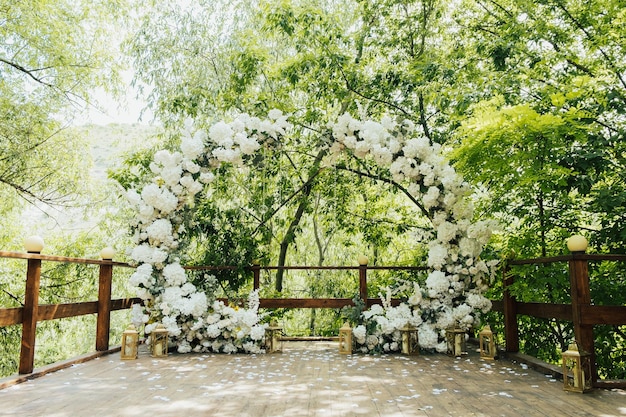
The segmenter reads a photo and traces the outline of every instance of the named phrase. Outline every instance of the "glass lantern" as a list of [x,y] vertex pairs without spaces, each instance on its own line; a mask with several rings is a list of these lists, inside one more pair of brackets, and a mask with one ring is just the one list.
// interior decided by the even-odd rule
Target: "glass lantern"
[[562,367],[564,386],[564,390],[567,391],[582,393],[593,390],[592,382],[591,361],[591,354],[579,350],[577,343],[574,341],[569,345],[568,350],[562,353]]
[[153,357],[166,357],[168,354],[168,331],[162,324],[158,324],[155,329],[152,330],[150,338],[151,344],[151,353]]
[[132,360],[137,359],[138,355],[138,333],[134,325],[131,324],[122,334],[121,347],[121,352],[120,350],[122,360]]
[[413,326],[408,324],[400,329],[402,342],[402,353],[406,355],[414,356],[419,355],[419,345],[418,330]]
[[465,331],[457,324],[446,329],[446,335],[447,353],[448,355],[457,357],[458,356],[466,355],[467,353],[466,346]]
[[265,349],[267,353],[282,352],[282,332],[283,328],[273,321],[265,330]]
[[345,322],[343,326],[339,330],[339,354],[352,354],[352,330],[348,322]]
[[486,324],[483,328],[479,333],[479,342],[480,356],[482,359],[493,360],[495,359],[496,353],[495,339],[492,331],[489,324]]

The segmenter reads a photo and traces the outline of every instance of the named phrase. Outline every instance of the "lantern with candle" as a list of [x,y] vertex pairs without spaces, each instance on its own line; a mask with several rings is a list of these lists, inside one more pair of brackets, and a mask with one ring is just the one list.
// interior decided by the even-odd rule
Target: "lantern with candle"
[[339,354],[352,354],[352,330],[348,322],[345,322],[343,326],[339,329]]
[[265,349],[267,353],[282,352],[282,332],[283,328],[273,321],[265,330]]
[[480,356],[482,359],[486,359],[491,360],[495,359],[496,353],[496,349],[494,335],[488,323],[479,333],[479,342]]
[[153,357],[166,357],[168,353],[168,331],[162,324],[158,324],[155,329],[152,330],[150,338],[151,344],[151,352]]
[[575,341],[569,345],[568,350],[562,353],[562,367],[564,387],[565,391],[584,393],[592,390],[591,356],[589,353],[579,350],[578,345]]
[[138,355],[138,333],[134,325],[131,324],[122,334],[121,349],[121,360],[130,360],[137,359]]
[[406,355],[414,356],[419,355],[419,342],[418,331],[413,325],[407,324],[402,328],[400,328],[402,343],[402,353]]
[[446,329],[446,336],[447,354],[451,356],[460,356],[468,354],[466,348],[465,331],[457,324]]

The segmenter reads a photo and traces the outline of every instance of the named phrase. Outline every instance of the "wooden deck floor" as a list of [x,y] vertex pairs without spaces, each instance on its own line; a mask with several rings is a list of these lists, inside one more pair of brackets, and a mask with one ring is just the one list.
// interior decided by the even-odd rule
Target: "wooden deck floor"
[[221,416],[225,417],[264,416],[381,416],[388,417],[411,416],[547,416],[626,416],[626,391],[597,390],[585,395],[563,392],[561,381],[507,361],[481,361],[476,352],[460,359],[435,354],[410,357],[395,355],[372,356],[362,355],[338,355],[336,342],[288,342],[282,354],[252,355],[174,354],[165,359],[153,359],[144,351],[136,361],[121,361],[118,355],[109,355],[17,385],[0,390],[0,416],[149,416]]

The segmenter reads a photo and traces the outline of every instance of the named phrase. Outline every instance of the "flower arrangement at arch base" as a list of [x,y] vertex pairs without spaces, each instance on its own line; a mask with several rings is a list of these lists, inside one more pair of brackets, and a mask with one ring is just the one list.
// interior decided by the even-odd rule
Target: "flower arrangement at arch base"
[[342,310],[343,315],[353,326],[352,333],[355,352],[373,354],[402,352],[402,330],[408,326],[418,329],[420,348],[441,353],[446,352],[448,347],[445,338],[445,329],[456,323],[469,328],[476,320],[476,311],[487,312],[491,306],[487,299],[477,299],[469,301],[477,301],[481,303],[472,306],[467,303],[462,303],[455,307],[441,306],[439,315],[435,316],[420,306],[424,301],[421,296],[422,291],[417,283],[413,283],[415,293],[408,300],[393,306],[391,300],[394,290],[387,288],[384,296],[380,295],[381,304],[373,304],[370,309],[366,309],[365,303],[357,295],[353,299],[354,306],[346,307]]
[[[199,352],[230,353],[264,353],[266,328],[269,324],[261,322],[263,315],[258,313],[259,301],[258,291],[253,291],[249,294],[247,308],[229,305],[220,300],[213,300],[210,304],[206,313],[199,317],[190,316],[186,322],[180,323],[169,323],[168,317],[162,317],[163,324],[168,328],[179,353]],[[145,327],[145,333],[150,334],[158,324],[158,320],[153,318]]]

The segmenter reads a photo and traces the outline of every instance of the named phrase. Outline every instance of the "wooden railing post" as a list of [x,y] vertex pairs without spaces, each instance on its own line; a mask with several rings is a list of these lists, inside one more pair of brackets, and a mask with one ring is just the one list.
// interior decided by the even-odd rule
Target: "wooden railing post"
[[111,262],[100,264],[99,279],[98,309],[97,316],[96,343],[96,351],[105,351],[109,349],[110,325],[112,276],[113,266]]
[[510,294],[509,288],[514,282],[514,277],[511,273],[510,267],[507,262],[504,268],[503,273],[503,305],[504,315],[505,337],[506,346],[505,347],[506,352],[519,352],[519,329],[517,319],[517,303],[515,297]]
[[368,306],[368,300],[367,277],[367,262],[359,264],[359,295],[365,304],[365,306]]
[[254,261],[252,266],[253,276],[253,290],[258,290],[260,287],[260,267],[259,263],[255,262]]
[[572,252],[572,257],[569,261],[569,272],[572,309],[572,319],[575,337],[577,343],[581,349],[591,354],[591,363],[592,367],[593,381],[598,379],[597,369],[595,361],[595,355],[593,329],[593,325],[583,324],[581,310],[582,306],[591,306],[591,300],[588,269],[588,262],[583,253]]
[[23,312],[21,350],[20,354],[19,373],[24,374],[32,373],[34,368],[34,359],[36,336],[36,329],[38,316],[39,296],[40,279],[41,271],[41,259],[28,259],[26,283]]

